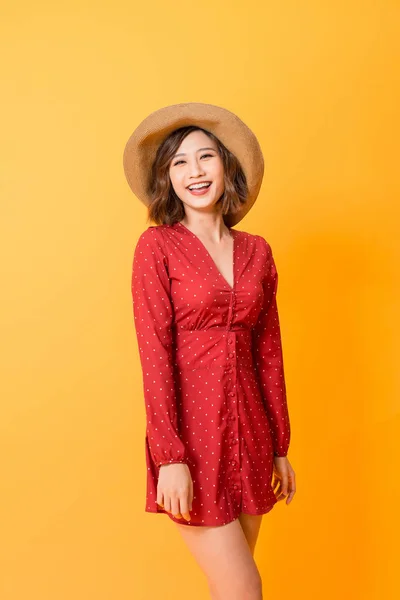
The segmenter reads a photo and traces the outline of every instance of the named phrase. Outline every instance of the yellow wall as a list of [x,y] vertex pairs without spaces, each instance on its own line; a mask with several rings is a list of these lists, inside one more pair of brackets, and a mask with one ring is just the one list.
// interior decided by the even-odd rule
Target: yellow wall
[[207,599],[206,582],[167,515],[145,514],[144,407],[130,296],[131,263],[137,238],[147,225],[145,208],[132,194],[122,174],[122,151],[137,122],[161,106],[184,101],[214,102],[238,113],[258,135],[266,160],[266,177],[256,205],[236,228],[264,235],[272,245],[280,276],[279,299],[292,429],[290,459],[297,476],[298,491],[291,505],[280,503],[264,519],[256,554],[268,598],[386,600],[398,597],[399,465],[399,282],[399,3],[394,1],[216,2],[89,2],[85,0],[65,2],[2,2],[0,25],[1,56],[1,243],[0,594],[2,600],[148,600]]

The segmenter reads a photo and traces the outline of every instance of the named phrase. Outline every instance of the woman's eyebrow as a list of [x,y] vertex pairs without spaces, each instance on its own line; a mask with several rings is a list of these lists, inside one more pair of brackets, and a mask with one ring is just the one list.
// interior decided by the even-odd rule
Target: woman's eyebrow
[[[198,152],[206,150],[210,150],[217,151],[214,148],[210,147],[205,147],[197,150],[197,152]],[[176,154],[172,157],[174,158],[178,156],[184,156],[187,154],[183,153],[180,153]]]

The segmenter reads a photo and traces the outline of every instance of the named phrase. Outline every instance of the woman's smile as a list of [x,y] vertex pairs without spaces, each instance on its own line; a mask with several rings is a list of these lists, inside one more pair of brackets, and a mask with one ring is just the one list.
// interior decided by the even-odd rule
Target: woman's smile
[[212,183],[210,183],[206,186],[202,185],[204,186],[198,188],[194,188],[192,189],[188,188],[189,192],[193,195],[198,196],[202,196],[206,194],[210,189],[212,185]]

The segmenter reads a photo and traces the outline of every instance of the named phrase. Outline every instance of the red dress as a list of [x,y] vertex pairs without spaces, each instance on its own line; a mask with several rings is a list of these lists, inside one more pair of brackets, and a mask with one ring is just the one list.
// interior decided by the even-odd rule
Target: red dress
[[[272,488],[273,455],[286,456],[290,440],[290,426],[286,395],[280,329],[276,298],[278,277],[270,245],[263,237],[230,228],[234,249],[234,284],[232,288],[224,278],[202,241],[181,222],[170,225],[149,226],[140,236],[134,252],[132,275],[133,314],[142,370],[146,418],[145,452],[147,468],[146,512],[167,514],[173,521],[190,526],[216,526],[226,524],[237,518],[240,512],[256,515],[268,513],[277,501]],[[157,504],[157,483],[160,464],[183,462],[188,465],[193,482],[193,501],[190,522],[173,517]]]

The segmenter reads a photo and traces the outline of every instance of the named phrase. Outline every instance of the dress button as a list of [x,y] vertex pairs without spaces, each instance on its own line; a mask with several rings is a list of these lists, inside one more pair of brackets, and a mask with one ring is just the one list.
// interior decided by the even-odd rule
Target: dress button
[[237,489],[238,487],[235,483],[233,486],[234,489]]
[[229,394],[230,396],[234,396],[236,394],[234,392],[230,392]]
[[228,344],[231,344],[232,343],[232,339],[228,339]]
[[233,353],[229,353],[229,358],[233,358],[234,354]]

